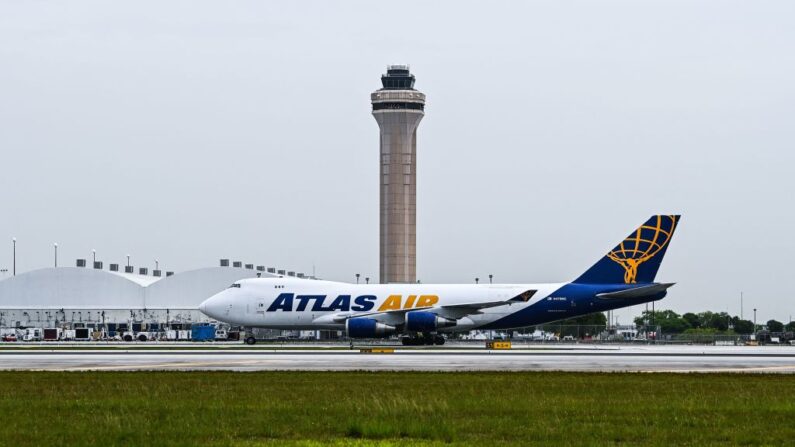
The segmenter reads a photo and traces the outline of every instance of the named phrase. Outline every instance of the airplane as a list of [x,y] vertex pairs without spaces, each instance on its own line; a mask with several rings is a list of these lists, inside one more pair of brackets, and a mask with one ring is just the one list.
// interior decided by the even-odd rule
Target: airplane
[[[673,283],[660,283],[653,281],[680,219],[680,215],[653,215],[584,273],[571,282],[535,284],[358,284],[290,277],[256,278],[240,280],[200,304],[199,310],[211,318],[242,327],[296,330],[340,330],[352,339],[384,338],[399,334],[404,345],[434,344],[441,345],[445,340],[444,334],[479,329],[517,329],[593,313],[606,311],[659,300],[665,297]],[[253,335],[246,335],[245,342],[249,344],[257,343]]]

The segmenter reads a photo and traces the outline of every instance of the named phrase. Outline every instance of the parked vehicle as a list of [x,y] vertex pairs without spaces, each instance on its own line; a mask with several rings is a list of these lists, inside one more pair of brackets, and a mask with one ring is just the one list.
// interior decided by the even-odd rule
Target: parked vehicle
[[212,341],[216,338],[216,334],[215,327],[211,326],[193,326],[191,333],[191,337],[193,341]]
[[2,341],[5,342],[16,342],[17,340],[17,336],[14,334],[6,334],[2,336]]
[[23,337],[23,341],[41,341],[43,338],[43,330],[40,328],[27,328]]
[[81,341],[88,341],[90,340],[90,336],[89,329],[87,328],[78,328],[74,330],[75,334],[74,336],[74,340]]
[[45,328],[43,334],[43,339],[46,341],[58,341],[61,337],[61,329],[57,328]]

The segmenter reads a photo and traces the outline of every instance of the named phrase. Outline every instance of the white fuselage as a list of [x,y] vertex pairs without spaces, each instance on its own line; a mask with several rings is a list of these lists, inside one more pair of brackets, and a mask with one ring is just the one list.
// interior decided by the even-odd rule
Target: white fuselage
[[529,290],[537,291],[528,301],[505,304],[481,309],[458,318],[455,327],[440,329],[444,331],[466,331],[489,324],[538,302],[560,288],[563,284],[435,284],[355,284],[285,277],[281,278],[262,278],[242,280],[201,304],[200,310],[212,318],[239,326],[294,330],[313,329],[343,329],[345,317],[372,315],[380,322],[387,324],[401,324],[405,315],[401,310],[435,308],[489,302],[505,302]]

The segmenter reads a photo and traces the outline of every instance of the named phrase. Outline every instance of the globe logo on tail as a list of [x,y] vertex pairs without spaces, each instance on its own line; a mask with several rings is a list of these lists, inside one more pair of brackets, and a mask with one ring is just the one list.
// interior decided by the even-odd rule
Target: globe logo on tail
[[658,254],[669,242],[676,226],[676,216],[661,216],[656,217],[656,222],[652,221],[640,227],[607,255],[609,259],[619,264],[625,270],[624,279],[625,284],[632,284],[636,283],[638,267]]

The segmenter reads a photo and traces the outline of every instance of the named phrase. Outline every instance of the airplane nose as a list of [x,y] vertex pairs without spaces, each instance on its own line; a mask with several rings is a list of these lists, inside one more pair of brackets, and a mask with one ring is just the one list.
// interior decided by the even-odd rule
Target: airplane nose
[[199,303],[198,309],[203,313],[208,316],[212,318],[216,318],[214,310],[217,306],[213,303],[218,300],[214,296],[207,299],[200,304]]

